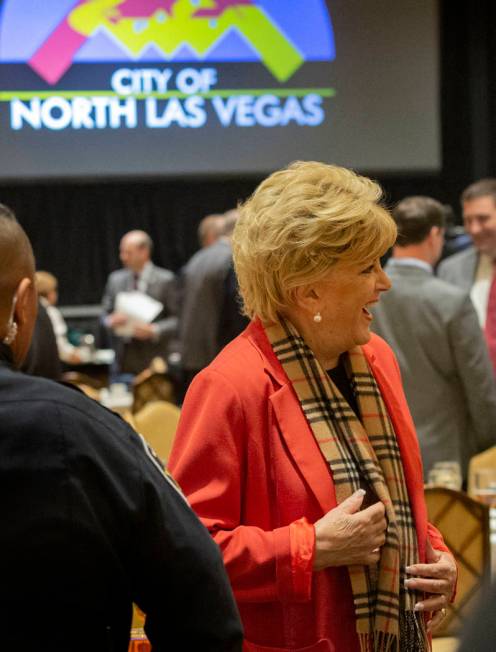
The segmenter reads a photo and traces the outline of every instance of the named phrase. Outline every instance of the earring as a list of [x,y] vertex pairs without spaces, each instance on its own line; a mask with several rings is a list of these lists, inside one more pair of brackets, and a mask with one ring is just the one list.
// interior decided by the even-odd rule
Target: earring
[[313,321],[316,323],[321,323],[322,321],[322,317],[320,312],[317,312],[313,317]]
[[13,320],[9,322],[8,327],[7,333],[3,339],[4,340],[2,340],[4,344],[8,345],[12,344],[15,339],[17,335],[18,329],[17,323]]

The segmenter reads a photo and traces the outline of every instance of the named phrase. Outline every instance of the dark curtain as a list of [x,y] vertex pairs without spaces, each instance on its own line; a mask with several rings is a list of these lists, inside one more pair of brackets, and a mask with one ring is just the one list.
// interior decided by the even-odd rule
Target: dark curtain
[[443,152],[443,167],[442,176],[446,192],[457,200],[460,193],[467,184],[479,178],[496,175],[496,48],[494,36],[494,28],[496,17],[496,4],[491,0],[482,0],[476,3],[455,3],[443,0],[440,5],[441,49],[441,93]]
[[249,195],[260,179],[244,180],[205,180],[138,182],[39,184],[0,187],[0,201],[12,207],[31,240],[37,261],[37,268],[51,271],[59,280],[59,304],[66,305],[99,303],[107,275],[120,266],[118,254],[119,241],[123,234],[132,229],[143,229],[150,234],[154,242],[154,260],[158,265],[177,271],[198,248],[196,229],[203,215],[214,212],[223,212],[236,206],[239,200]]
[[[183,265],[197,248],[196,230],[199,220],[208,213],[227,210],[249,195],[261,179],[253,177],[241,179],[221,178],[49,183],[12,184],[0,186],[0,200],[14,209],[32,241],[39,269],[48,269],[60,279],[60,304],[99,303],[107,274],[119,267],[118,244],[122,235],[130,229],[140,228],[149,232],[155,243],[154,259],[157,264],[176,271]],[[477,178],[496,175],[496,49],[493,33],[496,22],[496,3],[486,0],[475,3],[454,3],[449,0],[439,0],[441,101],[442,170],[435,174],[389,175],[378,172],[372,175],[383,184],[389,205],[408,194],[427,194],[452,205],[459,220],[458,196],[464,187]]]

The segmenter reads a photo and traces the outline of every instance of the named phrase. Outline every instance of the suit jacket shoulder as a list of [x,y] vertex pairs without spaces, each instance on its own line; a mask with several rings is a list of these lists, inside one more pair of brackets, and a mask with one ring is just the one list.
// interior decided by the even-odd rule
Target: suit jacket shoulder
[[108,285],[114,287],[119,287],[125,285],[131,274],[130,270],[124,268],[113,271],[109,274],[107,282]]
[[472,246],[449,257],[440,263],[437,272],[438,277],[443,279],[448,282],[458,286],[469,291],[473,283],[478,263],[478,253],[475,247]]
[[227,240],[219,240],[208,247],[199,250],[193,255],[184,268],[184,275],[188,278],[194,278],[197,280],[201,280],[205,274],[215,275],[216,270],[224,271],[228,269],[232,259],[232,250],[230,244]]
[[170,270],[153,265],[152,267],[152,271],[150,276],[153,281],[157,280],[163,282],[169,282],[174,281],[175,277],[174,273]]
[[455,317],[462,310],[469,298],[469,290],[444,279],[417,268],[404,266],[390,269],[386,269],[393,283],[393,288],[382,298],[377,310],[381,313],[381,303],[387,306],[390,302],[398,307],[406,310],[409,303],[411,315],[411,307],[421,311],[430,310],[440,324],[445,324]]

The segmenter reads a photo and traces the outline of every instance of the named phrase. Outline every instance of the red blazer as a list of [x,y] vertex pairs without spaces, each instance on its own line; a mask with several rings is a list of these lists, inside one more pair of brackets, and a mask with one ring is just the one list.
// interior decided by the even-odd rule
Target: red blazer
[[[304,416],[297,398],[259,323],[253,321],[243,333],[229,344],[209,366],[196,376],[186,396],[170,462],[170,469],[187,496],[192,506],[221,548],[245,628],[245,650],[252,652],[304,651],[309,652],[359,652],[351,590],[347,567],[335,567],[313,573],[314,523],[337,504],[331,472]],[[399,369],[392,351],[382,339],[372,334],[372,339],[363,349],[379,386],[398,438],[418,539],[421,561],[425,559],[427,535],[435,548],[446,550],[439,532],[427,522],[420,454],[414,427],[402,388]]]

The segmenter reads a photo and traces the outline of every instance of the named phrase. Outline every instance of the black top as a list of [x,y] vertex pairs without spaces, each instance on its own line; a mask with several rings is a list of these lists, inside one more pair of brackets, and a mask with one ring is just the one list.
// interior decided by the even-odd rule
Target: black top
[[339,359],[338,365],[334,368],[326,371],[343,396],[353,410],[356,416],[360,419],[359,410],[357,400],[346,371],[343,359],[342,355]]
[[0,512],[3,516],[0,531],[0,611],[2,615],[2,649],[36,652],[47,649],[57,652],[127,652],[133,600],[147,615],[145,629],[155,652],[176,650],[241,651],[242,629],[218,548],[182,497],[154,460],[142,439],[120,418],[78,392],[48,380],[13,371],[8,364],[9,352],[6,346],[0,347]]

